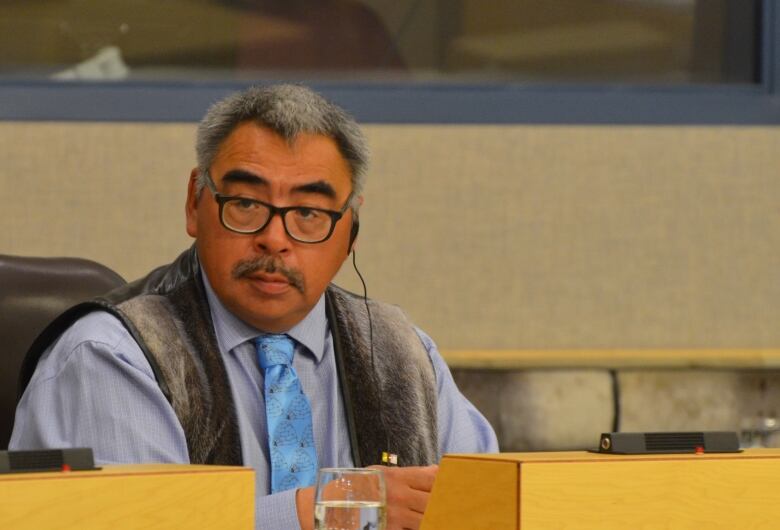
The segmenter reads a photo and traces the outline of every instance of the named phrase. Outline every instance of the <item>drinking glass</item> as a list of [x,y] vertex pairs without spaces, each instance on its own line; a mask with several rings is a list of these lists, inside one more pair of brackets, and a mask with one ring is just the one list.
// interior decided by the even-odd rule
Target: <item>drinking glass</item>
[[318,471],[315,501],[315,530],[384,530],[386,526],[386,507],[384,475],[381,470],[356,468],[323,468]]

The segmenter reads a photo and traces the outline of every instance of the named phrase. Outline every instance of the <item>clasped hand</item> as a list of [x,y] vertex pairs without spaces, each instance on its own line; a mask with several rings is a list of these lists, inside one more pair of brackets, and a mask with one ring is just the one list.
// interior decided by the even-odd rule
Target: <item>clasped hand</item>
[[385,476],[387,507],[387,530],[417,530],[420,526],[438,468],[437,464],[424,467],[399,467],[371,466],[371,468],[383,470]]
[[[438,468],[437,464],[423,467],[399,467],[371,466],[371,468],[383,471],[385,479],[387,507],[387,525],[386,530],[419,530]],[[314,487],[297,489],[296,500],[299,521],[302,530],[309,530],[313,528]]]

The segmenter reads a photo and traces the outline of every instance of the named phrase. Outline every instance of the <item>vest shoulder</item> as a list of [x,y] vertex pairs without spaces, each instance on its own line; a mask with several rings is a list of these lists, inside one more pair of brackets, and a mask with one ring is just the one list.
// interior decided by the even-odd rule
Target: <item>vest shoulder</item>
[[335,300],[339,303],[357,308],[362,312],[367,300],[372,314],[378,311],[389,316],[392,315],[407,321],[413,325],[403,309],[400,306],[371,298],[366,299],[363,295],[351,292],[334,284],[330,284],[326,292],[328,296]]
[[150,294],[169,294],[176,290],[189,281],[198,278],[200,269],[195,249],[192,247],[178,256],[172,263],[158,267],[143,277],[116,289],[99,298],[110,304],[117,305],[134,297]]
[[426,361],[430,361],[428,354],[429,346],[424,340],[417,327],[400,307],[384,302],[368,299],[368,311],[366,311],[366,301],[364,297],[331,284],[327,292],[329,303],[333,308],[332,316],[335,320],[335,325],[342,328],[344,334],[352,334],[355,341],[371,341],[370,330],[373,330],[374,346],[380,350],[396,351],[395,355],[414,352]]

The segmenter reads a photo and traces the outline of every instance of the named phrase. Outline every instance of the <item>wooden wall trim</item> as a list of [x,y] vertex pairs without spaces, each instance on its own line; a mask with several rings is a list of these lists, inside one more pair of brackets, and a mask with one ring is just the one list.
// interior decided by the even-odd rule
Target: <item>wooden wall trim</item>
[[503,350],[445,350],[441,353],[451,369],[479,369],[508,370],[538,368],[560,369],[565,368],[635,369],[648,368],[666,368],[675,369],[698,368],[737,369],[780,369],[780,349],[749,349],[607,349]]

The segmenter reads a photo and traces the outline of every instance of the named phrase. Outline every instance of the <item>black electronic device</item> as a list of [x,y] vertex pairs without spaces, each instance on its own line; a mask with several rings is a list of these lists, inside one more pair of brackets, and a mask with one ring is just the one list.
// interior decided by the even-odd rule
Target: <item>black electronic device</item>
[[49,471],[78,471],[99,469],[94,466],[93,452],[91,448],[68,448],[64,449],[13,451],[0,451],[0,473],[44,472]]
[[712,431],[710,432],[620,432],[602,433],[600,440],[598,452],[616,454],[661,454],[684,453],[722,453],[739,452],[740,448],[737,433],[732,431]]

